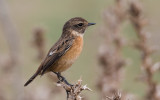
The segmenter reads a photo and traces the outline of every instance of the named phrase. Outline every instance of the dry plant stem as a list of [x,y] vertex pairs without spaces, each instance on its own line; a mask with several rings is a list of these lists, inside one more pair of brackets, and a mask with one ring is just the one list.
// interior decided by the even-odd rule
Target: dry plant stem
[[130,20],[134,26],[138,37],[139,39],[135,46],[136,46],[136,48],[140,50],[142,54],[142,68],[145,73],[145,77],[146,81],[145,82],[147,83],[148,87],[148,93],[146,95],[146,99],[149,100],[159,100],[160,98],[157,98],[156,93],[156,91],[157,83],[153,81],[153,75],[154,73],[152,72],[152,68],[154,64],[153,64],[152,60],[151,55],[153,52],[153,48],[147,44],[148,40],[147,32],[144,31],[144,27],[147,22],[146,21],[143,17],[142,10],[141,6],[139,2],[134,2],[133,0],[130,4],[129,15],[130,13]]
[[82,82],[82,80],[80,80],[82,79],[78,80],[78,82],[72,85],[69,84],[61,80],[59,80],[59,84],[58,82],[57,86],[60,86],[64,88],[67,94],[67,100],[82,100],[81,93],[84,89],[85,90],[93,91],[86,86],[88,85],[84,85],[83,87]]
[[[18,55],[17,52],[19,52],[19,39],[17,35],[17,31],[14,24],[13,23],[11,18],[10,17],[9,12],[7,6],[7,4],[5,0],[0,0],[0,20],[3,30],[5,34],[4,34],[8,43],[10,51],[10,55],[12,63],[13,64],[14,64],[18,61],[15,61],[18,59]],[[10,66],[13,67],[15,66]]]
[[44,34],[44,29],[39,27],[40,28],[36,28],[33,33],[34,34],[33,38],[33,40],[34,38],[33,43],[37,50],[38,55],[37,58],[38,60],[42,60],[44,58],[45,52],[44,53],[45,49],[44,51],[45,47],[45,43]]
[[108,99],[105,100],[121,100],[121,93],[119,92],[115,92],[113,96],[111,97],[107,96],[106,98]]
[[[18,80],[13,80],[10,82],[8,83],[12,83],[9,85],[12,85],[14,93],[14,98],[12,99],[17,100],[22,100],[23,98],[23,89],[21,88],[22,80],[20,70],[21,69],[19,63],[20,48],[19,47],[19,40],[16,28],[15,27],[14,23],[13,23],[11,18],[9,14],[9,10],[7,6],[6,0],[0,0],[0,22],[2,23],[0,23],[4,32],[4,34],[8,43],[8,44],[10,51],[10,55],[11,63],[6,65],[8,66],[6,67],[5,65],[5,68],[4,73],[7,74],[2,76],[9,76],[8,78],[16,79]],[[20,94],[22,95],[19,95]]]
[[124,44],[124,40],[120,35],[120,30],[121,24],[125,18],[126,16],[125,9],[124,11],[123,4],[123,0],[116,0],[116,2],[115,6],[109,9],[104,12],[104,21],[106,25],[101,32],[105,39],[103,40],[105,40],[104,44],[100,47],[99,54],[99,62],[103,70],[101,78],[98,81],[98,86],[100,90],[103,97],[105,98],[107,94],[108,95],[112,95],[114,91],[115,91],[119,90],[122,77],[121,78],[124,64],[125,66],[125,60],[122,58],[121,53],[122,48]]

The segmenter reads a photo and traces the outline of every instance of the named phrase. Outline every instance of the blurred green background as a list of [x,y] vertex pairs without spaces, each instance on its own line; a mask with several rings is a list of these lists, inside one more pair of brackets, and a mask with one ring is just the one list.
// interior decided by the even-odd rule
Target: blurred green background
[[[6,0],[8,5],[10,14],[14,22],[19,33],[21,54],[22,67],[23,77],[25,78],[23,82],[25,82],[36,70],[41,62],[36,61],[35,58],[36,54],[36,50],[31,46],[32,36],[33,36],[32,32],[35,27],[39,26],[43,27],[46,31],[45,35],[46,41],[46,54],[51,46],[57,41],[61,34],[64,23],[71,18],[76,17],[82,17],[90,22],[94,22],[98,24],[95,26],[88,28],[84,37],[84,48],[82,53],[78,60],[74,63],[72,67],[62,74],[69,80],[72,84],[82,76],[83,84],[87,84],[94,92],[82,92],[87,96],[88,100],[97,100],[99,99],[98,95],[98,91],[95,86],[99,73],[99,66],[97,63],[97,58],[98,48],[101,42],[101,36],[98,32],[98,29],[103,22],[101,15],[106,8],[114,4],[114,0],[55,0]],[[133,49],[134,48],[126,47],[123,50],[123,54],[125,58],[128,58],[132,60],[132,64],[126,66],[126,77],[122,83],[122,87],[127,91],[131,93],[136,94],[140,99],[144,95],[145,87],[144,83],[139,82],[135,81],[135,77],[137,77],[140,73],[140,55],[138,51]],[[160,15],[159,10],[159,6],[160,0],[142,0],[143,8],[145,16],[149,19],[149,25],[145,28],[151,33],[150,44],[160,46],[159,37]],[[123,29],[122,35],[127,38],[127,40],[131,41],[136,39],[135,32],[133,28],[129,23],[130,22],[126,22],[122,25]],[[4,55],[9,53],[7,43],[2,32],[3,32],[0,26],[0,54]],[[30,89],[31,92],[33,87],[45,83],[46,74],[42,78],[38,77],[30,86],[24,88],[22,84],[22,88],[26,89]],[[160,52],[153,55],[154,60],[158,61],[160,57],[158,57]],[[59,100],[64,100],[65,96],[60,95],[65,95],[65,91],[64,93],[59,95],[61,96]],[[157,81],[159,75],[154,77]],[[49,85],[55,85],[54,83]]]

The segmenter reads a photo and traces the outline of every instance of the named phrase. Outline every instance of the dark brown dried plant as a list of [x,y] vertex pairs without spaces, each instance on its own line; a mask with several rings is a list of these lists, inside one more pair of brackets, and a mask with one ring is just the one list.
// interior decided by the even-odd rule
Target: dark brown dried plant
[[[122,38],[120,34],[121,28],[121,26],[123,22],[126,17],[126,13],[124,7],[125,5],[124,0],[116,0],[116,2],[114,6],[104,11],[103,16],[103,20],[105,24],[103,25],[101,30],[100,31],[104,38],[104,43],[100,46],[98,58],[100,66],[102,67],[102,73],[98,81],[98,83],[97,85],[101,93],[103,98],[107,97],[105,96],[108,95],[112,95],[114,92],[119,90],[120,88],[121,81],[123,77],[123,72],[126,61],[123,59],[121,53],[123,45],[124,47],[125,42],[124,38]],[[115,100],[117,99],[113,99],[111,100]]]
[[152,46],[151,46],[148,44],[149,40],[149,34],[144,29],[145,25],[148,23],[146,19],[145,19],[143,14],[142,7],[141,3],[137,1],[134,1],[132,0],[132,2],[130,2],[130,4],[128,12],[130,20],[134,27],[136,31],[137,37],[138,35],[138,40],[135,44],[135,46],[141,53],[141,68],[143,72],[143,79],[144,81],[147,85],[148,90],[146,94],[145,100],[160,100],[160,96],[158,95],[160,92],[160,90],[158,88],[158,83],[153,80],[153,76],[155,72],[157,72],[160,68],[160,67],[159,63],[154,63],[152,58],[151,55],[155,52],[155,48]]
[[83,90],[87,90],[92,91],[91,89],[86,86],[88,85],[84,85],[83,87],[82,82],[82,80],[80,79],[77,81],[78,82],[73,85],[69,85],[67,84],[63,81],[58,81],[60,82],[56,85],[62,87],[63,87],[67,93],[67,100],[82,100],[81,93]]
[[33,32],[33,43],[37,50],[37,56],[38,54],[37,59],[39,60],[43,59],[45,54],[45,37],[44,36],[45,32],[43,28],[37,27],[39,28],[35,28]]
[[109,96],[105,97],[108,99],[106,100],[121,100],[121,93],[118,91],[117,93],[116,91],[112,97],[107,97]]

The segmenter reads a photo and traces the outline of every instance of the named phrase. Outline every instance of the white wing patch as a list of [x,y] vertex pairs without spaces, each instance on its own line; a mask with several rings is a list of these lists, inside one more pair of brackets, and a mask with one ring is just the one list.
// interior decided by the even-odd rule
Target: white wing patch
[[51,51],[49,54],[49,56],[53,55],[55,52],[56,51]]

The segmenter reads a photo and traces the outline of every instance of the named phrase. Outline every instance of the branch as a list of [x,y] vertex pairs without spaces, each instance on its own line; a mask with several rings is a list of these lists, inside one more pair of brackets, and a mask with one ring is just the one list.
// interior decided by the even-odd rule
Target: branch
[[121,93],[118,91],[117,93],[116,91],[112,97],[107,96],[107,98],[106,96],[107,100],[121,100]]
[[63,82],[61,81],[56,85],[62,87],[65,89],[67,93],[67,100],[82,100],[81,93],[83,90],[93,91],[91,89],[86,86],[88,85],[84,85],[83,87],[82,83],[82,80],[80,79],[77,81],[78,82],[73,85],[70,85],[66,84],[63,80]]
[[156,84],[158,83],[153,80],[154,74],[155,71],[159,69],[159,65],[158,63],[154,64],[152,60],[153,60],[151,56],[151,54],[155,52],[154,48],[148,44],[148,32],[144,31],[144,27],[147,23],[146,19],[144,18],[142,10],[142,6],[141,3],[137,2],[136,2],[133,0],[130,3],[129,13],[129,17],[131,22],[134,26],[137,35],[139,40],[138,41],[135,45],[136,49],[138,49],[141,53],[141,66],[143,70],[142,70],[144,73],[144,77],[145,81],[144,81],[147,85],[148,91],[146,95],[146,100],[159,100],[160,98],[158,94],[157,86],[159,86]]

